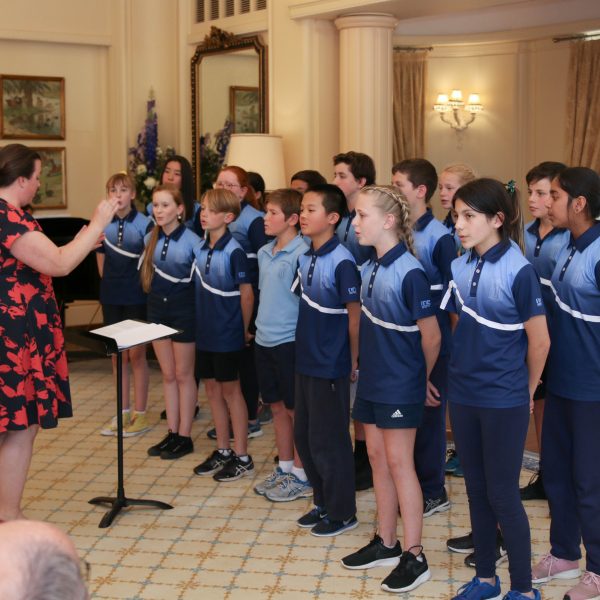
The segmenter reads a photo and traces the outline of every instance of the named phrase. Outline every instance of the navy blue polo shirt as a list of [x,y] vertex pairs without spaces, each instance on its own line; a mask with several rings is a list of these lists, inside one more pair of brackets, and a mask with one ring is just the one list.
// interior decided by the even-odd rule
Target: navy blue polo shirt
[[273,254],[273,249],[277,240],[271,241],[260,249],[258,253],[260,299],[256,320],[256,343],[262,346],[271,347],[294,341],[299,307],[299,297],[290,290],[295,277],[299,256],[308,250],[307,242],[298,234],[283,248]]
[[453,238],[456,252],[457,255],[462,254],[464,250],[461,243],[457,233],[455,223],[452,217],[452,211],[448,211],[448,212],[442,223],[447,230]]
[[258,262],[257,258],[259,249],[269,242],[270,238],[266,235],[264,227],[264,213],[256,209],[245,201],[241,201],[241,213],[228,227],[233,236],[245,252],[248,259],[248,271],[251,284],[256,288],[258,284]]
[[299,314],[296,330],[296,373],[327,379],[334,379],[349,375],[351,370],[351,356],[349,342],[347,302],[360,302],[360,277],[352,254],[342,245],[337,237],[333,237],[315,251],[312,247],[298,258],[297,276],[291,289],[300,296]]
[[442,302],[442,308],[460,315],[453,337],[449,366],[448,397],[451,402],[474,406],[501,408],[518,406],[529,402],[528,375],[526,359],[528,345],[524,324],[531,318],[545,313],[540,286],[535,271],[519,250],[507,241],[501,241],[479,257],[473,249],[452,262],[452,280]]
[[199,350],[211,352],[231,352],[243,349],[245,344],[245,336],[243,318],[241,308],[239,284],[251,283],[248,276],[248,261],[244,251],[228,230],[211,249],[209,233],[200,246],[196,247],[195,254],[196,262],[195,269],[196,345]]
[[446,356],[450,353],[451,333],[450,319],[448,313],[440,308],[442,298],[452,277],[451,266],[452,261],[457,257],[455,242],[445,226],[441,222],[434,218],[433,213],[428,209],[413,225],[413,236],[416,254],[417,258],[423,267],[430,283],[431,297],[442,336],[442,342],[440,350],[440,356]]
[[150,219],[140,213],[132,206],[131,211],[122,219],[116,215],[104,231],[105,239],[97,252],[105,255],[102,277],[100,283],[100,300],[101,304],[122,305],[146,304],[146,295],[142,290],[140,277],[138,269],[139,261],[144,249],[144,238],[151,224]]
[[547,389],[553,394],[575,400],[600,402],[600,223],[596,223],[576,240],[572,239],[570,245],[562,250],[557,258],[557,263],[551,279],[551,290],[554,296],[555,305],[551,328],[551,336],[552,342],[549,355]]
[[340,221],[336,230],[336,234],[341,243],[350,251],[354,258],[356,263],[360,268],[364,263],[370,259],[374,251],[373,247],[360,244],[356,235],[352,222],[356,215],[356,211],[352,211],[349,215],[343,217]]
[[386,404],[411,404],[424,402],[426,394],[426,364],[421,345],[421,336],[416,321],[434,315],[436,311],[431,299],[430,284],[422,266],[416,258],[408,252],[404,243],[399,243],[380,258],[372,260],[363,265],[362,270],[360,336],[359,334],[360,377],[358,383],[357,396],[369,401]]
[[543,297],[549,322],[554,308],[554,296],[550,287],[550,281],[556,265],[557,258],[561,251],[570,244],[570,233],[567,229],[553,228],[544,238],[540,237],[539,230],[540,220],[537,219],[525,225],[524,233],[525,251],[525,256],[533,266],[540,279]]
[[[192,290],[193,286],[192,280],[195,263],[194,250],[202,241],[198,236],[181,223],[168,237],[160,228],[157,244],[154,251],[153,260],[154,273],[151,286],[151,292],[166,297]],[[151,234],[148,234],[145,239],[146,245]]]

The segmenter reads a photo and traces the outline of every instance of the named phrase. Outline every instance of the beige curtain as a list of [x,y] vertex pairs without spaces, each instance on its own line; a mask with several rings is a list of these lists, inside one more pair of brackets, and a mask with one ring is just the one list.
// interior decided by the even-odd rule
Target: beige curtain
[[578,41],[571,44],[568,92],[567,117],[567,161],[570,166],[585,166],[600,172],[600,40],[593,41]]
[[427,51],[411,51],[395,50],[393,57],[393,124],[394,128],[393,149],[393,159],[394,163],[404,159],[424,156],[424,134]]

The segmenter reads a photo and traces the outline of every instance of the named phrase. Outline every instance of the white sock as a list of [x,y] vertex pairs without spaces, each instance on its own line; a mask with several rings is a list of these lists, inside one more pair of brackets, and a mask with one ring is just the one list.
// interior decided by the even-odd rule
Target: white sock
[[226,457],[230,456],[231,454],[231,449],[218,449],[218,452],[222,455]]
[[134,410],[136,411],[134,411],[136,415],[144,415],[146,414],[146,410],[140,411]]
[[305,472],[303,468],[298,468],[294,466],[291,471],[300,481],[305,482],[307,481],[307,477]]
[[288,473],[292,472],[293,464],[293,460],[285,461],[279,460],[278,465],[281,470],[285,473]]
[[247,455],[238,455],[238,457],[243,463],[249,462],[249,456]]

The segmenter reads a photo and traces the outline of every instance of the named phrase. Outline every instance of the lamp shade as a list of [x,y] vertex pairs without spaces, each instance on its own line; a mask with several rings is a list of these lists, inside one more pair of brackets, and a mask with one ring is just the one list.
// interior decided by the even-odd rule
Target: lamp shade
[[259,173],[265,181],[265,187],[267,191],[283,188],[287,186],[285,175],[283,153],[282,136],[267,134],[232,134],[229,143],[226,159],[226,164],[239,166],[245,170]]

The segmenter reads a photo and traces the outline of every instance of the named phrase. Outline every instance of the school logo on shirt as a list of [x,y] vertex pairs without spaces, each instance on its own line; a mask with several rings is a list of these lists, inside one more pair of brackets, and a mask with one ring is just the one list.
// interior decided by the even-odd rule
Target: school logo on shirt
[[403,418],[403,414],[402,413],[398,408],[391,416],[390,418]]
[[431,307],[431,300],[427,299],[429,300],[422,300],[420,303],[422,309],[426,309]]
[[238,277],[241,278],[245,278],[245,272],[242,271],[238,273]]
[[357,288],[355,287],[352,287],[348,288],[348,293],[351,295],[355,295],[357,292]]
[[542,305],[542,298],[536,298],[536,305],[539,307],[543,306]]

